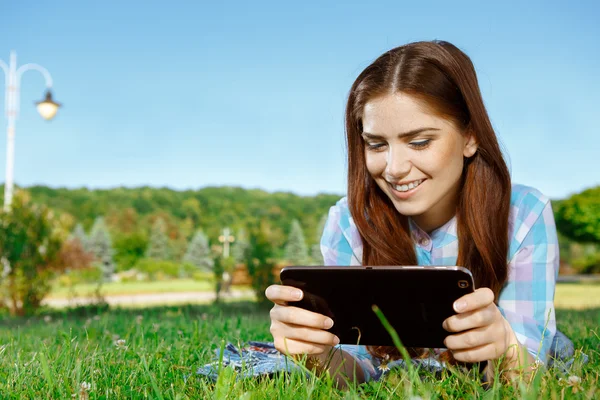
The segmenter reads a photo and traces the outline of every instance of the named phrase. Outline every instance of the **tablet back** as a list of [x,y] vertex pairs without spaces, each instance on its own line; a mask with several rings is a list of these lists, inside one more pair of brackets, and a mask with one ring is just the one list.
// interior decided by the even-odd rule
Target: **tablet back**
[[303,300],[289,304],[332,317],[334,324],[330,331],[339,337],[342,344],[356,344],[390,346],[394,345],[391,337],[371,307],[377,305],[398,334],[405,347],[445,348],[443,341],[448,334],[442,327],[443,320],[454,314],[453,302],[460,297],[474,290],[473,278],[469,270],[461,267],[348,267],[314,266],[316,267],[285,267],[280,274],[282,285],[294,286],[304,291]]

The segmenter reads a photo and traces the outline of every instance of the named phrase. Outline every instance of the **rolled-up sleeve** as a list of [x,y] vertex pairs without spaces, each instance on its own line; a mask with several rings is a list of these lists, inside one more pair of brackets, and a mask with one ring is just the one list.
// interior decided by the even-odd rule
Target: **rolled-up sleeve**
[[559,265],[559,248],[553,212],[549,200],[540,199],[523,214],[519,221],[512,239],[516,249],[513,256],[508,265],[509,271],[508,281],[499,296],[499,308],[514,331],[519,342],[524,345],[533,356],[545,363],[556,331],[556,323],[554,305],[555,286]]

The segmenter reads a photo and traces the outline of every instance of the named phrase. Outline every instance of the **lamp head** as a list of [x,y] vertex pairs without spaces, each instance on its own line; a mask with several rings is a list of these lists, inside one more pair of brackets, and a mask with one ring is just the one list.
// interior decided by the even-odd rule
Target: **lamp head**
[[61,104],[54,101],[53,102],[51,90],[49,88],[46,92],[45,99],[36,103],[36,106],[39,113],[45,120],[49,120],[53,119],[57,112],[59,107],[61,107]]

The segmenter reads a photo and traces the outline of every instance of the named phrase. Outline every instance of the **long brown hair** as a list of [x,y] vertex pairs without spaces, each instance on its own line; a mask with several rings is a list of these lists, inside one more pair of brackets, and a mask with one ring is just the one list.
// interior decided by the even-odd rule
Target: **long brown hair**
[[407,217],[399,214],[389,199],[378,186],[367,170],[365,160],[365,145],[362,135],[362,117],[365,104],[374,98],[382,95],[401,92],[419,99],[434,113],[453,122],[463,133],[474,135],[478,147],[475,155],[465,160],[456,212],[459,247],[457,264],[468,268],[474,276],[476,287],[489,287],[497,297],[507,278],[508,224],[511,190],[510,175],[482,99],[474,67],[469,57],[452,44],[442,41],[412,43],[389,50],[378,58],[361,73],[351,87],[347,103],[345,120],[348,155],[348,202],[350,211],[363,242],[363,265],[416,265],[417,261]]

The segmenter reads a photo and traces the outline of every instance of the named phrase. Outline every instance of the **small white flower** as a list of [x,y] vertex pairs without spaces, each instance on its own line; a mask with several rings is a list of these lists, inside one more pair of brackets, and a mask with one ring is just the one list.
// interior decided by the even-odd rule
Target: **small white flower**
[[96,315],[92,318],[96,321],[100,320],[100,316],[98,315]]
[[535,369],[538,369],[544,366],[545,365],[544,362],[539,359],[536,359],[532,365]]
[[115,346],[119,349],[127,349],[127,346],[125,346],[126,340],[122,339],[119,339],[115,341]]
[[158,323],[153,323],[152,325],[154,333],[155,332],[157,332],[159,330],[160,326]]
[[143,316],[141,315],[137,315],[136,318],[136,322],[137,324],[141,324],[143,319]]
[[89,391],[91,388],[91,384],[87,382],[83,381],[80,385],[81,390],[85,391]]
[[574,375],[570,376],[565,380],[564,378],[559,378],[559,384],[563,386],[571,387],[572,389],[572,393],[576,393],[580,391],[582,389],[581,387],[581,383],[582,381],[580,377]]
[[52,317],[48,315],[47,315],[43,317],[44,321],[44,322],[49,323],[52,321]]
[[377,368],[382,372],[384,373],[390,370],[389,366],[387,362],[382,362]]
[[179,336],[183,335],[183,331],[179,330],[177,331],[178,335],[181,335]]

